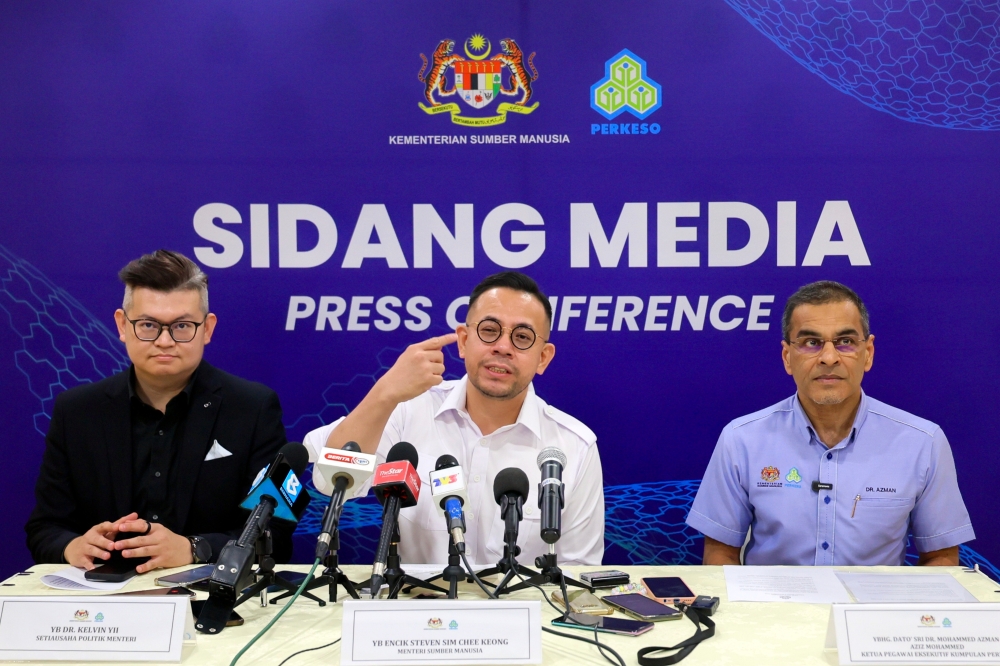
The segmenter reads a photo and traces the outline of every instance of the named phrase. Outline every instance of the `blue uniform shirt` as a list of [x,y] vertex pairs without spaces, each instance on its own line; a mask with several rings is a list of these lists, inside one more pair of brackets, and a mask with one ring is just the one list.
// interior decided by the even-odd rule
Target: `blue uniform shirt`
[[[743,554],[746,565],[903,565],[907,534],[911,532],[920,553],[951,547],[976,538],[959,490],[952,452],[943,431],[937,425],[863,395],[850,436],[829,450],[817,437],[796,395],[768,408],[730,422],[722,432],[686,521],[693,528],[716,540],[735,547],[743,546],[749,527],[752,535]],[[832,490],[812,490],[813,481],[832,485]]]

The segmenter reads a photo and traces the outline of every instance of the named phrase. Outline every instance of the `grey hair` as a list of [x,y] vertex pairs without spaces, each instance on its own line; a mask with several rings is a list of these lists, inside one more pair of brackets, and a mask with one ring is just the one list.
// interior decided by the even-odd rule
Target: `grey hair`
[[208,277],[199,266],[182,254],[161,249],[132,261],[119,271],[119,278],[125,285],[125,292],[123,300],[122,309],[128,312],[133,304],[133,293],[135,288],[145,288],[164,293],[195,290],[199,292],[202,314],[209,313],[208,292]]

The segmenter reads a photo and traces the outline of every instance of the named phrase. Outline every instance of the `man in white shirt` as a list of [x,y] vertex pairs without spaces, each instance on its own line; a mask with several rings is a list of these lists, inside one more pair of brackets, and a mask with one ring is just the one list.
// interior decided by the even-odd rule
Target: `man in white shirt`
[[[467,551],[470,561],[482,566],[502,559],[504,523],[493,495],[494,477],[505,468],[516,467],[528,474],[530,492],[524,503],[524,517],[519,530],[520,562],[532,567],[535,558],[549,550],[541,538],[537,493],[541,475],[535,460],[541,449],[555,445],[565,453],[568,462],[563,472],[566,503],[562,515],[562,532],[556,548],[560,564],[600,565],[604,550],[604,501],[602,471],[594,433],[578,420],[548,405],[534,393],[533,377],[544,372],[555,355],[555,346],[548,340],[552,319],[550,302],[530,277],[517,272],[504,272],[486,278],[471,293],[466,320],[455,332],[410,345],[349,415],[306,435],[305,444],[317,455],[323,446],[339,449],[348,441],[356,441],[363,452],[376,454],[380,464],[397,441],[413,443],[419,454],[418,472],[424,484],[440,455],[453,455],[467,478],[469,499],[465,507]],[[400,510],[400,556],[404,563],[446,563],[449,539],[445,521],[434,506],[429,492],[422,493],[416,506]],[[468,373],[461,380],[443,381],[444,364],[443,347],[456,341]],[[320,474],[313,472],[316,488],[330,492]]]

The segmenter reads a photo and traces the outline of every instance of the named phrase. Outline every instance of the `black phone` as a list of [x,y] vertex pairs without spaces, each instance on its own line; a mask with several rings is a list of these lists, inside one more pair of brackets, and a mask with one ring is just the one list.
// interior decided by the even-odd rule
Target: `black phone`
[[[150,557],[125,558],[120,550],[112,550],[109,559],[92,570],[85,572],[85,579],[96,582],[123,582],[137,575],[135,567],[148,561]],[[144,536],[144,533],[120,532],[115,537],[114,542]],[[96,564],[100,560],[94,560]]]
[[603,602],[621,610],[626,614],[641,620],[654,622],[658,621],[679,619],[684,616],[681,612],[644,595],[643,594],[627,594],[606,596],[602,598]]
[[137,575],[136,564],[124,558],[119,558],[119,560],[114,562],[108,562],[84,573],[86,580],[97,582],[122,582],[128,580]]
[[[230,615],[226,623],[225,627],[240,626],[244,624],[244,619],[235,611],[231,611]],[[200,615],[206,600],[192,600],[191,602],[193,617],[197,619]]]
[[596,620],[596,623],[563,622],[560,618],[552,619],[553,626],[582,630],[595,631],[623,635],[637,636],[653,629],[653,622],[610,617],[606,616],[596,617],[591,616],[590,621]]

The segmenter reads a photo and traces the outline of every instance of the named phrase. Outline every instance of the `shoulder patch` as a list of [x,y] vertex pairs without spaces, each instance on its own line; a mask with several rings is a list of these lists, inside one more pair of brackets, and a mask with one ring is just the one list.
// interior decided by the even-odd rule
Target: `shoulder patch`
[[577,419],[550,405],[546,405],[542,411],[546,417],[574,433],[589,445],[595,444],[597,438],[595,433],[587,426]]

